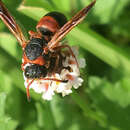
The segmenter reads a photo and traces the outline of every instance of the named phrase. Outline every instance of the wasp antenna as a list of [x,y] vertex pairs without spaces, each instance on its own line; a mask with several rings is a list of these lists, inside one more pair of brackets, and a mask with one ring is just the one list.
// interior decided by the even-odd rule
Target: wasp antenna
[[31,102],[31,100],[30,95],[28,98],[27,96],[27,101],[30,102]]
[[29,87],[26,88],[27,98],[28,102],[32,101],[31,100],[29,91]]
[[31,80],[26,89],[27,97],[28,102],[32,101],[31,100],[29,90],[30,85],[33,83],[35,79],[34,79],[32,80]]

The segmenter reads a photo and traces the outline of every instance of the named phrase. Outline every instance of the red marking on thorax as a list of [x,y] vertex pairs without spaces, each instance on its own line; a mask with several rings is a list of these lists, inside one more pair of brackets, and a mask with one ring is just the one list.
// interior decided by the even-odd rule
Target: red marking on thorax
[[40,56],[36,59],[31,61],[32,60],[29,60],[25,54],[25,52],[23,56],[24,62],[23,64],[32,63],[33,64],[44,65],[45,63],[45,61],[42,56]]
[[31,29],[28,33],[29,33],[30,37],[31,40],[32,37],[39,38],[41,39],[42,35],[40,33],[32,31]]

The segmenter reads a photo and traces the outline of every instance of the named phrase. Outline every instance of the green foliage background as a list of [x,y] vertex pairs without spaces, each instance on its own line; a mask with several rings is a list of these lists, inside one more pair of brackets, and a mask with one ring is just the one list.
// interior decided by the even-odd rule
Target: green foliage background
[[[9,31],[2,21],[0,21],[0,130],[73,130],[130,130],[130,63],[130,8],[130,0],[97,0],[96,4],[87,17],[81,24],[68,34],[67,39],[70,45],[77,45],[80,49],[80,55],[86,59],[87,66],[82,72],[82,76],[85,81],[82,87],[75,91],[70,95],[63,98],[59,95],[55,95],[52,101],[48,102],[41,99],[41,96],[36,94],[32,91],[31,92],[32,101],[27,103],[26,95],[22,73],[20,67],[22,55],[22,51],[15,38]],[[35,31],[35,27],[39,19],[49,11],[59,11],[64,13],[68,19],[72,17],[79,10],[91,2],[91,0],[17,0],[19,1],[11,0],[3,0],[6,6],[23,29],[27,38],[28,36],[27,32],[31,29]]]

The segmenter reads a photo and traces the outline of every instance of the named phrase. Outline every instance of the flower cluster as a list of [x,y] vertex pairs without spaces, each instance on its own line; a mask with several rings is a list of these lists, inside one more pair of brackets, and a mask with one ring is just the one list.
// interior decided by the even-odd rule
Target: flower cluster
[[[65,67],[69,66],[71,69],[71,73],[70,71],[66,69],[62,69],[60,74],[58,73],[56,73],[52,76],[48,75],[44,78],[53,78],[61,80],[67,80],[67,82],[63,82],[48,80],[38,79],[34,80],[34,81],[30,86],[30,88],[34,90],[36,93],[40,93],[42,94],[42,98],[46,100],[51,100],[54,94],[57,93],[61,93],[63,97],[64,96],[65,96],[71,93],[72,93],[72,87],[76,89],[80,86],[82,85],[83,80],[80,76],[79,68],[81,68],[85,67],[85,59],[82,58],[78,59],[78,48],[74,47],[72,47],[73,52],[75,55],[79,65],[79,67],[78,67],[74,57],[70,55],[66,56],[66,58],[63,62],[63,66]],[[24,76],[25,82],[25,87],[27,87],[30,81]]]

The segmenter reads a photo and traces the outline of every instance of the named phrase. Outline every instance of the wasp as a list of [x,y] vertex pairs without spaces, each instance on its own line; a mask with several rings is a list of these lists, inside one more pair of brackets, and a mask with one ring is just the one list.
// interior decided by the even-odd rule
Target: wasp
[[26,40],[26,39],[21,29],[13,17],[9,12],[2,1],[0,0],[0,17],[5,24],[16,38],[19,43],[20,44],[23,51],[23,55],[21,68],[22,68],[24,75],[25,78],[29,79],[30,82],[28,84],[26,89],[28,101],[30,99],[29,88],[32,83],[37,79],[42,80],[49,80],[61,82],[68,82],[68,80],[63,80],[55,78],[45,77],[48,75],[52,75],[56,73],[60,73],[63,68],[71,72],[71,68],[68,66],[64,67],[63,62],[65,60],[65,56],[62,55],[62,51],[60,51],[64,48],[67,48],[74,59],[78,67],[78,63],[76,58],[70,46],[68,45],[61,44],[61,40],[77,25],[84,19],[88,12],[93,6],[95,4],[96,0],[92,2],[87,6],[80,11],[75,15],[68,21],[64,14],[57,12],[51,12],[42,17],[36,26],[36,32],[30,31],[29,30],[30,40]]

